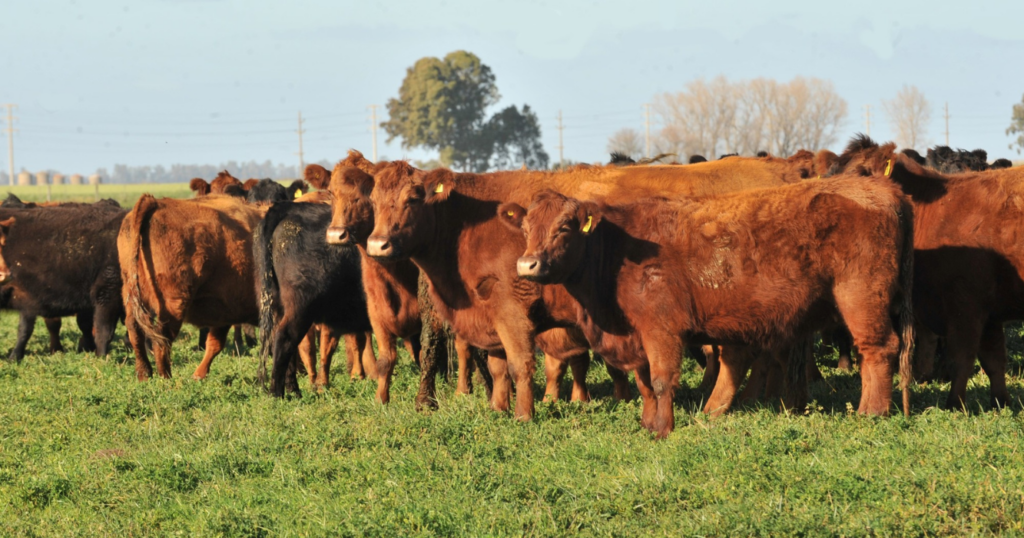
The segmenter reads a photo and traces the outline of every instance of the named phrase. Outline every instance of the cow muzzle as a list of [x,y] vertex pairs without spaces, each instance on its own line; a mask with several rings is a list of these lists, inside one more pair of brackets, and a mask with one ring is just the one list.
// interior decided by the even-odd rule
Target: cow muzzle
[[376,258],[396,258],[400,256],[400,251],[390,238],[376,236],[372,236],[368,239],[366,249],[369,256]]
[[548,274],[548,265],[542,261],[539,257],[533,256],[523,256],[518,259],[517,264],[517,272],[519,276],[529,279],[534,280],[545,278]]
[[9,270],[4,269],[0,269],[0,283],[5,283],[9,281],[11,276],[11,274]]
[[327,243],[333,245],[349,245],[352,241],[351,235],[346,227],[338,227],[332,226],[327,229],[326,238]]

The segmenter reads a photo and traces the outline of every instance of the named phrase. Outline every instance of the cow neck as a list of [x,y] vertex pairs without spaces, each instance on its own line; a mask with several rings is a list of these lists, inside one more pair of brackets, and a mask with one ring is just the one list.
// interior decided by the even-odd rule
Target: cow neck
[[617,220],[609,214],[605,214],[599,226],[585,239],[583,256],[581,262],[563,284],[566,290],[575,300],[579,308],[578,317],[580,324],[595,324],[603,333],[624,334],[632,330],[630,325],[618,301],[619,275],[624,265],[638,245],[636,239],[630,236]]

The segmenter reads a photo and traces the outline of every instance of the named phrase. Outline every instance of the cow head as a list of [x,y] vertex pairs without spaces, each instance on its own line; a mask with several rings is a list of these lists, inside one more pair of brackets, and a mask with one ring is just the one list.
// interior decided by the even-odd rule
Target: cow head
[[[225,170],[218,173],[217,177],[210,183],[210,194],[227,194],[244,198],[246,194],[245,189],[242,182],[232,176],[228,171]],[[236,187],[236,189],[228,189],[231,187]]]
[[528,211],[514,203],[501,204],[498,209],[499,218],[508,225],[523,232],[527,242],[527,249],[517,263],[517,272],[519,276],[541,283],[550,284],[563,282],[577,270],[583,259],[587,237],[594,232],[601,220],[601,213],[596,203],[566,197],[549,189],[536,194]]
[[339,162],[331,174],[328,187],[331,195],[332,218],[326,233],[327,244],[349,246],[360,244],[365,244],[374,226],[374,214],[370,195],[374,188],[374,177],[355,167]]
[[6,220],[0,222],[0,283],[5,283],[10,279],[11,275],[10,269],[6,264],[3,257],[3,247],[6,245],[8,233],[11,227],[15,222],[15,217],[11,217]]
[[447,200],[454,186],[455,174],[446,169],[438,169],[428,172],[416,169],[402,160],[380,165],[374,177],[375,185],[370,196],[375,220],[373,231],[367,241],[367,254],[379,259],[405,259],[430,246],[436,224],[436,206]]

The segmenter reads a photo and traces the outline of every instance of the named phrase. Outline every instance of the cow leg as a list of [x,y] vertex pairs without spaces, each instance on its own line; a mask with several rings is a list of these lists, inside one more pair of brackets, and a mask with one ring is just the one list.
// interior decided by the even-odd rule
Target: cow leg
[[201,327],[199,331],[198,339],[196,348],[200,350],[205,350],[207,338],[208,338],[209,328]]
[[447,366],[448,358],[448,350],[443,332],[439,330],[432,338],[423,337],[423,344],[421,349],[417,349],[419,358],[420,370],[420,383],[415,402],[415,407],[419,411],[429,408],[437,409],[436,386],[436,379],[442,365]]
[[820,370],[815,356],[813,351],[813,342],[810,338],[806,338],[795,345],[803,347],[803,352],[806,356],[805,365],[805,371],[806,383],[810,383],[823,380],[824,377]]
[[544,398],[544,402],[553,402],[558,400],[560,384],[569,366],[568,361],[556,358],[545,353],[545,370],[546,384]]
[[419,342],[418,343],[414,337],[410,339],[403,339],[403,345],[417,367],[422,369],[422,365],[420,363],[420,350],[421,346]]
[[338,346],[339,339],[336,333],[327,325],[322,325],[320,332],[320,369],[318,373],[315,385],[320,388],[325,388],[329,386],[330,382],[330,372],[333,356]]
[[362,361],[362,346],[359,342],[360,338],[366,339],[364,335],[352,333],[343,335],[344,343],[345,341],[346,359],[350,375],[350,379],[354,380],[366,378]]
[[194,372],[192,377],[196,380],[201,380],[206,378],[209,372],[210,366],[214,357],[222,351],[226,342],[230,326],[217,327],[210,328],[206,344],[206,348],[203,359]]
[[473,347],[469,347],[469,351],[475,366],[475,371],[478,378],[476,382],[483,385],[485,390],[486,396],[489,402],[493,398],[494,384],[494,379],[491,374],[488,364],[488,353],[484,350]]
[[745,375],[750,367],[751,359],[754,355],[751,349],[739,346],[730,345],[720,347],[717,361],[720,365],[714,388],[702,412],[716,418],[729,410],[733,402]]
[[657,401],[651,380],[650,367],[645,365],[635,370],[635,377],[638,389],[641,395],[643,405],[641,419],[641,426],[652,432],[655,432],[655,420],[657,413]]
[[33,333],[36,317],[22,313],[19,318],[19,323],[15,346],[10,353],[8,357],[8,361],[20,363],[24,356],[27,343]]
[[463,339],[456,336],[454,339],[454,345],[458,359],[458,376],[456,394],[467,395],[472,393],[472,368],[471,355],[472,351],[468,343]]
[[699,390],[706,391],[716,386],[718,376],[720,375],[720,360],[721,346],[714,345],[701,346],[699,356],[703,356],[705,360],[703,375]]
[[258,343],[258,339],[256,333],[256,326],[249,324],[241,324],[242,330],[244,338],[244,342],[247,348],[255,347]]
[[832,343],[838,353],[838,359],[837,368],[844,371],[852,371],[853,364],[852,355],[852,338],[847,328],[843,324],[832,331]]
[[572,357],[568,360],[573,376],[573,386],[570,401],[590,402],[591,397],[587,386],[586,379],[591,360],[589,353],[585,352]]
[[864,289],[871,289],[854,281],[835,286],[834,294],[838,308],[846,325],[850,332],[861,359],[860,369],[861,373],[862,389],[858,414],[887,415],[890,410],[892,399],[893,366],[897,361],[899,346],[899,339],[888,316],[889,304],[881,297],[862,297]]
[[980,316],[974,315],[965,315],[956,323],[950,322],[947,332],[945,355],[947,362],[953,367],[953,378],[945,406],[949,409],[964,409],[966,402],[966,391],[968,382],[974,371],[975,358],[978,354],[982,335],[984,329],[980,320]]
[[60,337],[60,332],[62,325],[62,319],[58,317],[56,318],[44,318],[44,322],[49,335],[49,352],[51,353],[64,352]]
[[493,388],[490,400],[492,410],[500,412],[505,412],[509,409],[511,394],[511,380],[509,374],[507,361],[503,350],[488,352],[487,363],[489,372],[493,380]]
[[125,321],[125,326],[128,339],[136,359],[136,375],[138,381],[143,381],[149,379],[152,375],[152,366],[147,357],[146,344],[146,339],[143,332],[135,321],[134,317],[130,311],[126,312]]
[[273,361],[271,387],[272,395],[279,398],[284,396],[286,389],[298,397],[301,393],[295,380],[296,374],[294,363],[297,356],[297,347],[304,336],[308,331],[311,324],[302,320],[297,320],[286,315],[279,321],[274,330]]
[[376,398],[380,403],[385,404],[389,403],[390,399],[390,389],[394,368],[397,361],[397,346],[396,337],[387,333],[385,330],[377,328],[375,332],[378,344],[378,357],[376,363],[377,380],[378,386],[376,394]]
[[94,319],[93,312],[86,311],[76,314],[76,322],[80,332],[80,336],[77,348],[78,352],[91,352],[96,351],[96,344],[93,333],[93,329]]
[[518,335],[510,331],[504,326],[498,326],[497,331],[506,353],[509,373],[515,383],[516,393],[515,418],[524,421],[529,420],[533,417],[534,407],[533,378],[536,364],[534,353],[533,338],[528,334]]
[[[317,373],[313,351],[318,330],[317,325],[311,325],[309,329],[297,346],[297,353],[306,370],[311,386],[315,386]],[[236,335],[238,334],[236,329]]]
[[[749,350],[750,355],[750,371],[746,385],[737,399],[741,404],[747,404],[755,402],[763,396],[765,388],[767,375],[768,361],[772,359],[762,350]],[[723,348],[723,354],[727,353]],[[740,375],[742,380],[743,372]]]
[[934,373],[935,361],[939,337],[934,333],[926,328],[923,324],[915,323],[915,344],[913,360],[915,375],[915,379],[921,382],[927,382],[934,379]]
[[990,386],[990,405],[994,408],[1004,408],[1010,400],[1006,385],[1006,369],[1007,361],[1004,329],[1002,323],[990,320],[986,325],[982,334],[978,355],[982,368],[989,378]]
[[171,378],[171,352],[172,344],[179,332],[181,327],[181,321],[174,318],[163,321],[162,334],[165,338],[165,342],[152,341],[150,342],[157,368],[157,373],[162,377],[167,378]]
[[236,356],[241,356],[245,347],[244,342],[242,336],[242,329],[241,325],[234,325],[233,338],[233,351]]
[[660,335],[653,337],[649,335],[641,340],[644,348],[647,352],[650,364],[651,383],[657,403],[657,411],[654,421],[654,431],[657,439],[664,439],[674,430],[674,409],[673,396],[680,379],[680,361],[685,348],[682,342],[676,338]]
[[113,339],[117,323],[120,316],[120,305],[114,304],[102,304],[96,306],[94,317],[94,337],[96,345],[96,353],[98,357],[106,357],[111,343]]
[[[616,401],[626,401],[631,399],[631,394],[628,376],[625,372],[605,362],[605,367],[607,372],[613,383],[613,396]],[[595,353],[599,358],[599,355]]]
[[[373,332],[365,332],[365,344],[360,344],[360,355],[362,363],[362,367],[365,372],[367,379],[376,380],[378,376],[376,369],[376,357],[373,348]],[[361,338],[359,341],[362,342]]]

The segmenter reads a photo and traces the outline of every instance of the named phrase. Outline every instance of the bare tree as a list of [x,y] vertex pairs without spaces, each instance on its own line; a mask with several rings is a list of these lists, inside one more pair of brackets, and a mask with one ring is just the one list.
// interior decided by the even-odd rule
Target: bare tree
[[682,92],[662,95],[655,99],[655,110],[664,126],[656,141],[657,151],[689,155],[698,153],[710,158],[725,153],[754,154],[762,149],[785,157],[800,149],[816,150],[836,143],[838,129],[847,115],[847,105],[828,81],[798,77],[785,84],[763,78],[732,83],[720,76],[710,82],[699,79],[688,84]]
[[607,149],[608,153],[620,153],[634,159],[640,159],[644,153],[644,142],[642,137],[636,130],[629,128],[624,128],[615,132],[609,139]]
[[904,85],[893,100],[883,100],[883,109],[896,135],[896,141],[899,146],[907,148],[914,148],[921,144],[926,145],[927,127],[931,117],[931,106],[920,90],[914,86]]

